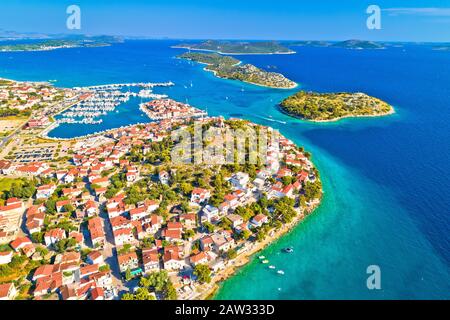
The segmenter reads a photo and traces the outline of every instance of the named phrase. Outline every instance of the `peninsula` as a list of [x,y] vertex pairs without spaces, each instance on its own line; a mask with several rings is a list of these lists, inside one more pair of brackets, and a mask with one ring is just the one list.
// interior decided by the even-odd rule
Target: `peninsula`
[[324,122],[335,121],[340,119],[350,117],[381,116],[394,113],[393,107],[381,100],[377,98],[369,96],[363,93],[320,93],[300,91],[282,101],[280,105],[281,110],[291,116],[307,120],[319,122]]
[[189,60],[204,64],[206,64],[205,70],[213,72],[217,77],[226,79],[237,80],[249,83],[256,85],[280,89],[294,89],[298,84],[290,80],[280,73],[265,71],[251,64],[243,64],[238,60],[232,57],[222,55],[215,53],[192,53],[188,52],[177,56],[180,58]]
[[[31,110],[26,125],[21,124],[14,129],[14,137],[2,146],[0,154],[0,214],[5,218],[0,225],[0,287],[8,299],[58,300],[130,300],[205,299],[218,287],[218,283],[232,274],[254,254],[289,230],[321,204],[322,186],[319,173],[310,158],[310,154],[274,130],[243,120],[208,116],[192,106],[165,99],[155,99],[149,107],[156,121],[133,125],[73,139],[48,139],[45,134],[53,124],[43,119],[64,111],[70,106],[95,96],[95,103],[111,103],[111,94],[85,91],[115,89],[132,84],[112,84],[79,89],[59,89],[46,85],[2,80],[8,107],[22,106],[14,97],[31,93],[39,101],[48,99],[49,103],[36,105]],[[246,131],[257,134],[260,153],[267,160],[251,162],[250,151],[244,148],[243,161],[235,156],[225,162],[194,164],[190,159],[204,152],[203,159],[211,159],[210,147],[221,148],[229,154],[239,153],[236,140]],[[173,153],[184,144],[193,145],[186,135],[200,129],[201,140],[193,153]],[[150,89],[154,84],[135,84]]]
[[222,41],[213,40],[209,40],[201,43],[179,44],[173,47],[176,48],[182,48],[191,50],[208,51],[224,54],[232,54],[236,55],[247,54],[292,54],[296,52],[288,48],[281,45],[277,42],[273,41],[255,42]]

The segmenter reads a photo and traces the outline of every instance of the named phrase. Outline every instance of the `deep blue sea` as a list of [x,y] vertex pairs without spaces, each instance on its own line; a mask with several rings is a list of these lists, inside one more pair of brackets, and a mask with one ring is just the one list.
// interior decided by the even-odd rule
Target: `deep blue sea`
[[[216,78],[210,73],[203,71],[202,66],[173,58],[184,50],[169,48],[175,41],[129,41],[109,47],[55,50],[44,52],[0,53],[0,77],[22,80],[58,80],[54,85],[66,87],[142,81],[157,82],[174,81],[175,87],[154,90],[206,110],[211,114],[239,117],[277,128],[285,135],[313,153],[313,159],[321,171],[325,194],[321,207],[293,231],[262,252],[276,267],[285,271],[283,277],[255,259],[223,284],[216,299],[407,299],[450,298],[450,52],[431,50],[429,46],[410,45],[379,50],[358,50],[296,47],[293,55],[249,55],[237,57],[248,63],[280,72],[297,82],[305,89],[323,92],[360,91],[384,99],[395,107],[397,113],[389,117],[346,119],[335,123],[315,124],[290,118],[277,110],[277,103],[296,90],[275,90]],[[71,137],[128,124],[146,121],[137,104],[130,103],[105,117],[102,125],[62,125],[49,134],[55,137]],[[368,265],[378,265],[381,270],[381,290],[368,290],[366,284]],[[280,251],[287,246],[293,246],[296,252],[288,255]]]

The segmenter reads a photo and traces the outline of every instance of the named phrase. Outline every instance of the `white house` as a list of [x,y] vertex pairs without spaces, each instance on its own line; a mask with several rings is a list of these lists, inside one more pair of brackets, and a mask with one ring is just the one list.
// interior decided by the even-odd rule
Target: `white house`
[[251,223],[255,226],[257,227],[261,227],[263,224],[268,223],[268,217],[266,215],[262,214],[258,214],[251,219]]
[[44,239],[46,246],[50,246],[54,244],[55,244],[61,240],[66,238],[66,235],[64,230],[59,228],[54,228],[56,229],[52,229],[45,233],[44,238]]
[[10,263],[12,259],[13,253],[12,251],[7,251],[9,252],[0,252],[0,265],[2,265]]
[[43,185],[37,188],[36,195],[36,199],[42,199],[49,198],[53,193],[56,189],[56,185],[52,184],[48,184],[50,185]]
[[247,173],[241,172],[236,172],[229,180],[231,184],[232,184],[234,188],[239,189],[245,189],[249,181],[249,176]]
[[218,208],[210,205],[206,205],[202,210],[201,215],[201,222],[206,222],[204,221],[210,222],[216,220],[218,220],[219,216],[219,212]]

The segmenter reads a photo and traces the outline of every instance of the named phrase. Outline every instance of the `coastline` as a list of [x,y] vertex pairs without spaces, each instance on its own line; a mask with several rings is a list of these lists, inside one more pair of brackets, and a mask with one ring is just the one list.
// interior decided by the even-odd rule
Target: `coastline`
[[7,50],[0,50],[0,52],[6,53],[17,52],[41,52],[52,51],[62,49],[66,49],[85,48],[108,47],[112,45],[110,44],[103,44],[105,45],[89,46],[67,46],[47,47],[43,48],[31,49]]
[[[214,76],[220,79],[237,81],[262,87],[274,89],[289,90],[295,89],[295,88],[299,87],[299,84],[289,79],[291,81],[296,84],[295,85],[288,87],[278,87],[260,84],[248,81],[242,80],[234,79],[223,77],[221,77],[217,75],[217,71],[213,70],[210,70],[205,67],[202,69],[207,72],[211,72],[215,75]],[[186,60],[194,62],[199,64],[209,66],[214,64],[210,64],[202,62],[195,61],[188,59],[176,58],[179,59]],[[233,66],[237,66],[243,63],[240,60],[239,62],[233,65]]]
[[213,299],[215,295],[220,288],[220,284],[236,274],[242,267],[249,263],[254,255],[271,245],[285,235],[290,232],[300,223],[304,221],[307,217],[315,212],[322,202],[322,198],[316,203],[315,203],[302,212],[298,212],[297,216],[290,223],[282,225],[284,226],[278,230],[274,230],[261,242],[256,242],[251,245],[247,251],[242,253],[228,265],[223,269],[217,272],[211,280],[211,283],[205,286],[193,300],[206,300]]
[[391,110],[387,112],[378,114],[368,115],[347,115],[332,119],[322,120],[315,120],[303,118],[285,111],[280,105],[277,105],[278,109],[284,114],[297,119],[313,123],[326,123],[337,122],[344,119],[351,118],[367,118],[382,117],[392,115],[396,113],[395,109],[391,105]]

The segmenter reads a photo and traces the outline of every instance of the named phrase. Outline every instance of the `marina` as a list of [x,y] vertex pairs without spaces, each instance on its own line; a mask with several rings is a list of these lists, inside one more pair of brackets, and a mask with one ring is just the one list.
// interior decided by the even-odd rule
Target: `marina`
[[[142,104],[142,99],[163,99],[169,97],[164,94],[155,94],[152,89],[155,87],[164,87],[173,86],[174,82],[154,83],[141,83],[112,84],[83,87],[76,87],[75,90],[80,92],[81,101],[76,104],[62,113],[57,120],[57,124],[88,124],[92,125],[101,124],[104,120],[100,118],[105,116],[109,113],[114,112],[119,105],[129,102],[133,98],[140,98]],[[125,87],[129,91],[122,91]],[[142,90],[135,91],[140,88]]]

